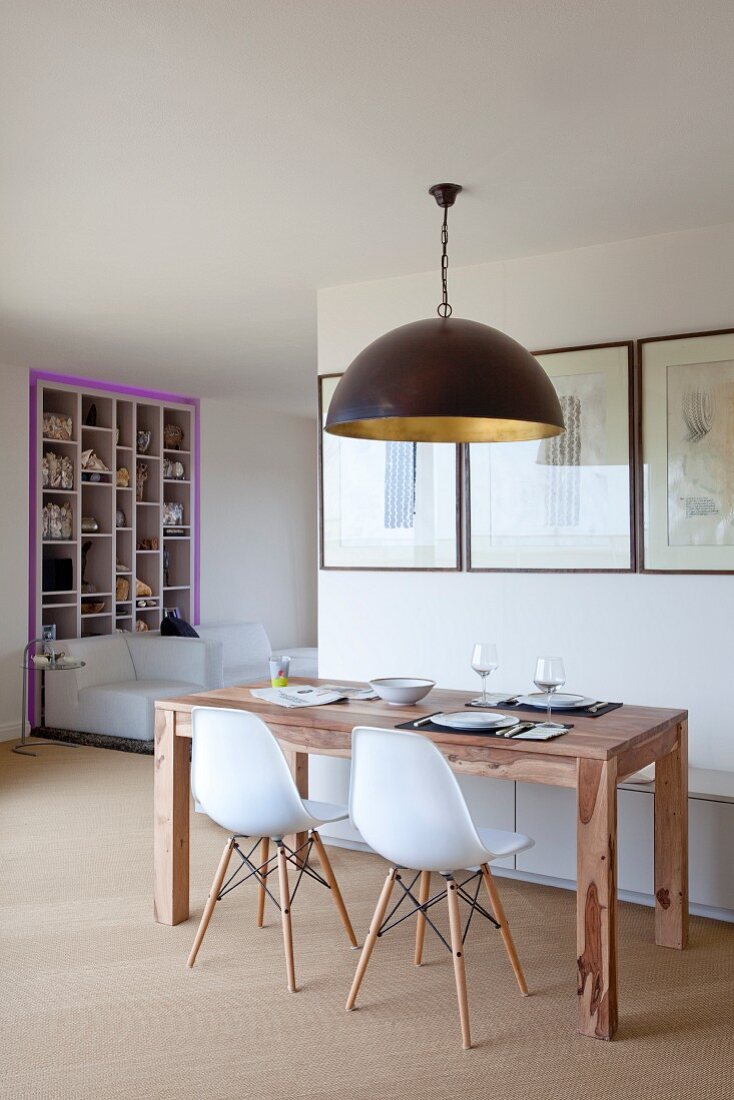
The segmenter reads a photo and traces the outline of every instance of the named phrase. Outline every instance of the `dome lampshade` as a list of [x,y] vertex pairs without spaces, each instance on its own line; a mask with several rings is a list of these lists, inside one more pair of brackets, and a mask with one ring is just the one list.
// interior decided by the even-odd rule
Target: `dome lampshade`
[[462,187],[444,182],[428,189],[443,210],[441,271],[442,300],[437,310],[438,318],[412,322],[388,332],[367,346],[352,362],[336,387],[327,415],[325,430],[336,435],[382,440],[461,443],[529,440],[555,436],[564,431],[563,415],[556,391],[540,364],[524,347],[502,332],[475,321],[453,318],[447,290],[448,253],[447,215]]
[[474,321],[449,317],[424,320],[403,325],[379,337],[357,356],[339,382],[330,403],[325,429],[333,434],[363,438],[428,442],[487,442],[538,439],[559,434],[565,429],[561,407],[553,384],[536,359],[516,341],[496,329]]

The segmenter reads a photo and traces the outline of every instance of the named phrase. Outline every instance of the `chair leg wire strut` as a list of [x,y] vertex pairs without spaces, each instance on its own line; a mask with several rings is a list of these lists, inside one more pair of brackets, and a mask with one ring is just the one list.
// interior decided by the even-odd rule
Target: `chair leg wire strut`
[[[415,964],[421,965],[425,925],[429,926],[453,957],[463,1048],[469,1049],[471,1044],[463,949],[475,911],[501,932],[506,950],[522,995],[527,995],[527,988],[501,902],[487,864],[459,882],[451,873],[443,873],[447,887],[430,898],[430,873],[418,871],[407,886],[396,866],[390,869],[379,899],[346,1004],[347,1011],[353,1009],[373,950],[377,940],[411,916],[418,915],[416,935]],[[429,910],[445,898],[448,904],[451,944],[447,941],[428,914]],[[479,903],[477,898],[483,881],[497,918]],[[397,882],[403,894],[389,912],[387,911],[393,889]],[[467,919],[462,932],[459,899],[463,900],[469,907]],[[412,908],[401,916],[395,917],[407,898],[412,902]],[[419,898],[413,891],[420,879]]]
[[[293,850],[280,838],[275,838],[276,853],[269,857],[269,838],[259,836],[246,854],[238,843],[240,836],[234,835],[228,838],[202,917],[188,960],[188,967],[193,966],[216,903],[233,890],[254,877],[258,885],[258,901],[257,926],[262,927],[266,896],[281,913],[289,991],[296,992],[291,923],[291,909],[303,877],[306,875],[330,891],[353,949],[359,947],[333,871],[322,841],[316,830],[311,830],[305,843]],[[267,878],[278,871],[280,901],[268,887]],[[324,877],[309,864],[314,844],[324,872]],[[287,872],[288,862],[299,870],[294,887],[290,890]],[[240,857],[240,865],[224,881],[233,851]],[[261,851],[256,864],[252,857],[259,846]]]

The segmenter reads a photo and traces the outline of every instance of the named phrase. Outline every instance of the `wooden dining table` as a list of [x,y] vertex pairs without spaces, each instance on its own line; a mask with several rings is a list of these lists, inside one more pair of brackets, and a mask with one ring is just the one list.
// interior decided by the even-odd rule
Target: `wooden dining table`
[[[420,732],[438,745],[456,773],[572,788],[577,792],[577,955],[578,1030],[584,1035],[609,1041],[618,1025],[616,877],[617,853],[617,785],[644,766],[655,763],[654,863],[655,941],[661,947],[684,949],[688,931],[687,711],[625,705],[599,717],[563,716],[574,727],[558,738],[540,743],[454,732]],[[351,730],[360,725],[391,729],[404,722],[441,711],[456,711],[472,698],[468,693],[434,689],[420,705],[396,708],[380,700],[342,702],[310,708],[289,709],[253,696],[249,686],[225,688],[156,702],[154,804],[154,913],[156,921],[173,926],[189,918],[189,850],[191,710],[199,705],[252,710],[265,720],[281,745],[301,795],[308,796],[308,755],[351,756]]]

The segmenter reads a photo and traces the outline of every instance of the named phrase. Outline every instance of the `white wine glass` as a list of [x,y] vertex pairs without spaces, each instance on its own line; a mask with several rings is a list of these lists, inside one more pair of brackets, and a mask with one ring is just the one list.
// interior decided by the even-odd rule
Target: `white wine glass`
[[489,703],[486,688],[487,677],[498,667],[498,657],[496,643],[476,643],[473,648],[471,664],[473,669],[479,674],[482,680],[482,694],[479,704],[486,707]]
[[537,727],[541,729],[551,729],[555,730],[565,728],[551,720],[553,695],[566,681],[566,677],[563,660],[559,657],[538,657],[533,681],[540,692],[547,692],[547,714],[546,721]]

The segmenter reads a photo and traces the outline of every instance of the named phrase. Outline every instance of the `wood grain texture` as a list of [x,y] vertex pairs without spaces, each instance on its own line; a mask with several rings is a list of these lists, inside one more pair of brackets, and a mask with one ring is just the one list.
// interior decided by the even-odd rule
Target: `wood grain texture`
[[204,909],[202,916],[188,959],[187,964],[189,968],[193,967],[200,947],[219,898],[220,893],[235,844],[235,837],[229,837],[225,845]]
[[655,784],[655,886],[656,911],[655,928],[656,944],[679,949],[686,947],[688,934],[688,777],[687,754],[687,722],[681,722],[677,728],[675,744],[670,752],[656,761]]
[[[302,798],[308,798],[309,789],[308,770],[308,754],[288,748],[284,748],[284,753],[299,793]],[[295,852],[306,843],[308,838],[307,832],[301,832],[284,837],[286,843]]]
[[260,864],[259,869],[262,880],[258,882],[258,891],[257,912],[256,921],[257,927],[262,928],[264,924],[264,915],[266,899],[265,881],[269,872],[268,864],[269,860],[269,851],[270,839],[267,837],[262,837],[260,843]]
[[[419,967],[422,963],[426,926],[425,916],[419,911],[417,915],[414,957],[414,964]],[[429,898],[431,882],[431,873],[427,871],[422,871],[420,879],[418,897],[420,904],[425,904]]]
[[471,1039],[467,987],[465,970],[464,949],[462,938],[462,926],[456,882],[451,878],[447,884],[447,901],[449,917],[451,949],[453,963],[462,1037],[462,1045],[464,1050],[471,1049]]
[[189,867],[190,761],[188,740],[176,735],[178,712],[171,710],[156,710],[155,721],[154,778],[154,918],[160,924],[175,925],[189,919]]
[[489,866],[486,862],[481,868],[484,883],[490,902],[490,906],[493,913],[500,926],[500,931],[508,958],[522,996],[528,996],[528,988],[514,942],[499,891]]
[[[545,743],[520,742],[465,734],[419,732],[438,745],[456,772],[578,789],[577,863],[578,867],[577,924],[580,1031],[597,1038],[611,1039],[617,1024],[616,929],[616,785],[618,778],[661,758],[663,783],[656,799],[656,890],[658,894],[658,942],[671,946],[685,945],[687,913],[687,872],[685,711],[627,706],[596,719],[574,716],[574,728],[561,738]],[[308,796],[308,754],[313,753],[350,757],[352,728],[362,725],[389,729],[440,710],[458,710],[474,696],[470,693],[435,690],[417,707],[393,708],[381,701],[342,703],[308,709],[288,710],[252,697],[250,687],[233,687],[156,703],[156,726],[163,747],[172,738],[185,752],[162,752],[163,769],[156,782],[156,854],[156,914],[161,913],[168,924],[188,917],[188,740],[191,736],[190,711],[195,704],[239,708],[257,712],[268,724],[284,750],[301,795]],[[353,1003],[374,943],[366,945],[349,1006]],[[305,841],[305,836],[287,840],[292,848]]]
[[[443,710],[460,710],[476,693],[434,689],[419,705],[407,707],[391,707],[383,701],[352,701],[317,707],[289,710],[252,696],[250,689],[268,684],[225,688],[156,703],[160,707],[186,712],[196,705],[242,707],[257,713],[270,724],[293,729],[293,744],[304,745],[304,751],[348,754],[348,741],[330,734],[350,735],[355,726],[372,726],[391,729],[399,724]],[[574,728],[561,738],[542,744],[543,756],[580,757],[607,759],[646,741],[653,735],[687,719],[685,711],[626,705],[599,718],[573,716]],[[470,746],[486,748],[488,739],[476,735],[457,733],[442,734],[420,731],[440,746]],[[538,743],[512,742],[509,747],[514,754],[538,752]],[[310,680],[315,684],[337,681]],[[292,683],[304,683],[302,679],[293,679]],[[352,683],[341,682],[346,686],[356,686]]]
[[617,1028],[616,917],[616,787],[617,781],[616,762],[581,759],[578,765],[577,811],[577,986],[579,1013],[578,1025],[580,1033],[601,1039],[611,1040]]
[[326,849],[318,831],[313,831],[313,837],[315,846],[317,850],[324,877],[328,884],[337,912],[344,927],[351,945],[354,949],[359,946],[355,935],[354,930]]
[[353,1009],[384,918],[394,886],[397,875],[397,869],[390,867],[386,879],[379,897],[361,954],[346,1004],[347,1012]]
[[287,984],[289,992],[297,992],[292,929],[291,900],[287,867],[287,852],[281,843],[277,848],[277,860],[279,883],[279,897],[281,909],[282,929],[287,977]]

